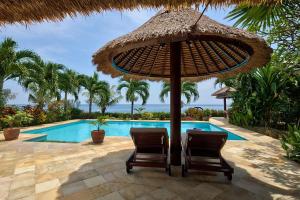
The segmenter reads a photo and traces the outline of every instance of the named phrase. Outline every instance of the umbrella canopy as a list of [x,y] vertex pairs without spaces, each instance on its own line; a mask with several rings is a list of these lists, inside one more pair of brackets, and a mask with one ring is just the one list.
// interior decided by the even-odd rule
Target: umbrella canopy
[[[0,25],[8,23],[25,23],[40,22],[44,20],[55,20],[53,21],[61,20],[67,16],[75,16],[78,14],[88,15],[94,12],[101,12],[114,9],[119,10],[139,8],[161,8],[161,6],[168,7],[182,7],[183,5],[188,6],[205,3],[208,1],[206,0],[140,0],[136,1],[130,0],[0,0]],[[228,5],[241,3],[256,4],[265,3],[270,4],[277,3],[281,3],[282,0],[214,0],[210,0],[210,4],[216,6]]]
[[112,77],[123,76],[127,78],[157,80],[169,80],[170,76],[170,44],[174,42],[180,42],[181,48],[181,76],[184,81],[198,81],[212,77],[224,78],[234,75],[238,72],[246,72],[256,67],[263,66],[269,61],[272,50],[261,37],[245,31],[223,25],[203,15],[198,22],[201,13],[195,10],[189,9],[184,9],[177,11],[164,11],[160,12],[139,28],[130,33],[110,42],[96,52],[93,57],[93,63],[97,65],[97,69],[106,74],[111,74]]
[[218,90],[212,94],[212,96],[216,96],[216,98],[220,99],[227,98],[231,98],[232,94],[232,93],[236,91],[237,90],[231,87],[226,87],[228,86],[224,87]]
[[263,39],[253,34],[217,23],[195,10],[189,9],[184,9],[173,11],[164,11],[160,12],[143,25],[134,31],[107,44],[93,55],[93,63],[97,65],[97,69],[106,74],[110,74],[114,77],[121,76],[132,79],[170,80],[171,132],[171,165],[181,165],[181,80],[194,81],[199,81],[214,76],[223,78],[241,72],[245,72],[250,70],[255,67],[263,66],[269,61],[272,50],[268,46]]

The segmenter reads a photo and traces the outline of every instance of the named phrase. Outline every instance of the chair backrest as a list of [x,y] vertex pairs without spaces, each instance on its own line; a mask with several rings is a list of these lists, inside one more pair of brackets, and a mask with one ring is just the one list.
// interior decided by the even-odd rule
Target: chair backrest
[[226,132],[203,131],[202,131],[196,130],[190,130],[187,132],[186,151],[188,155],[190,150],[191,156],[201,156],[214,157],[218,157],[220,153],[220,152],[227,140],[228,136]]
[[138,153],[162,153],[163,150],[165,154],[168,152],[169,144],[169,139],[168,135],[167,130],[166,128],[131,128],[130,130],[130,134],[133,140],[135,146]]

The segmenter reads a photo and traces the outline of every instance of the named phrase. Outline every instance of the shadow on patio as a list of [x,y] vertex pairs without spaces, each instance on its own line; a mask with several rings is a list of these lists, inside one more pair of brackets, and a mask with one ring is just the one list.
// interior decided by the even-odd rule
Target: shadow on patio
[[[121,150],[119,151],[111,152],[101,157],[95,158],[90,162],[82,165],[79,169],[70,174],[66,180],[62,184],[58,190],[58,199],[83,199],[87,200],[94,199],[183,199],[249,199],[271,199],[285,195],[283,199],[291,196],[295,197],[299,195],[299,191],[289,191],[275,186],[270,183],[259,180],[255,177],[251,176],[247,171],[231,164],[235,169],[235,173],[231,184],[222,173],[214,174],[202,174],[198,172],[191,172],[186,178],[178,177],[170,177],[161,169],[134,168],[133,173],[127,175],[125,169],[125,161],[132,150]],[[277,181],[290,186],[296,184],[296,180],[292,175],[287,177],[279,173],[271,167],[272,163],[265,167],[264,172],[266,175],[279,176]],[[249,150],[249,159],[253,156]]]

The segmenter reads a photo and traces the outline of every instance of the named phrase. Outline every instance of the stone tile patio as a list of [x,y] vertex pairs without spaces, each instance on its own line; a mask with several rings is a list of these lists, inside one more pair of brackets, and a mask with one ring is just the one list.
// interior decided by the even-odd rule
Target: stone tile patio
[[106,137],[104,143],[100,145],[94,145],[88,142],[78,144],[60,143],[23,142],[24,139],[33,136],[22,134],[18,141],[5,142],[1,133],[0,136],[0,199],[55,199],[106,200],[111,199],[115,200],[132,199],[146,200],[151,199],[202,199],[207,200],[212,199],[216,200],[249,199],[300,199],[300,165],[285,159],[279,141],[266,136],[227,124],[224,120],[215,118],[211,122],[244,137],[248,141],[228,141],[223,150],[223,156],[236,168],[231,184],[222,174],[191,172],[185,179],[178,176],[169,177],[162,169],[135,168],[132,174],[127,175],[125,171],[125,161],[133,149],[133,145],[130,139],[125,137]]

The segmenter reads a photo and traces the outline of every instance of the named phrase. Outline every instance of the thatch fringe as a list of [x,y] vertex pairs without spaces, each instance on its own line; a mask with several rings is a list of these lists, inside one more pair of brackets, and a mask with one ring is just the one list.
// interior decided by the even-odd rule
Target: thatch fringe
[[[175,8],[190,7],[193,5],[198,5],[205,4],[208,0],[0,0],[0,25],[15,23],[29,24],[35,22],[40,22],[46,20],[56,21],[64,19],[67,15],[73,17],[79,14],[84,15],[88,15],[94,12],[100,12],[112,10],[122,10],[140,8]],[[281,3],[282,0],[210,0],[210,6],[223,6],[244,3],[255,5],[260,4],[268,4]]]

